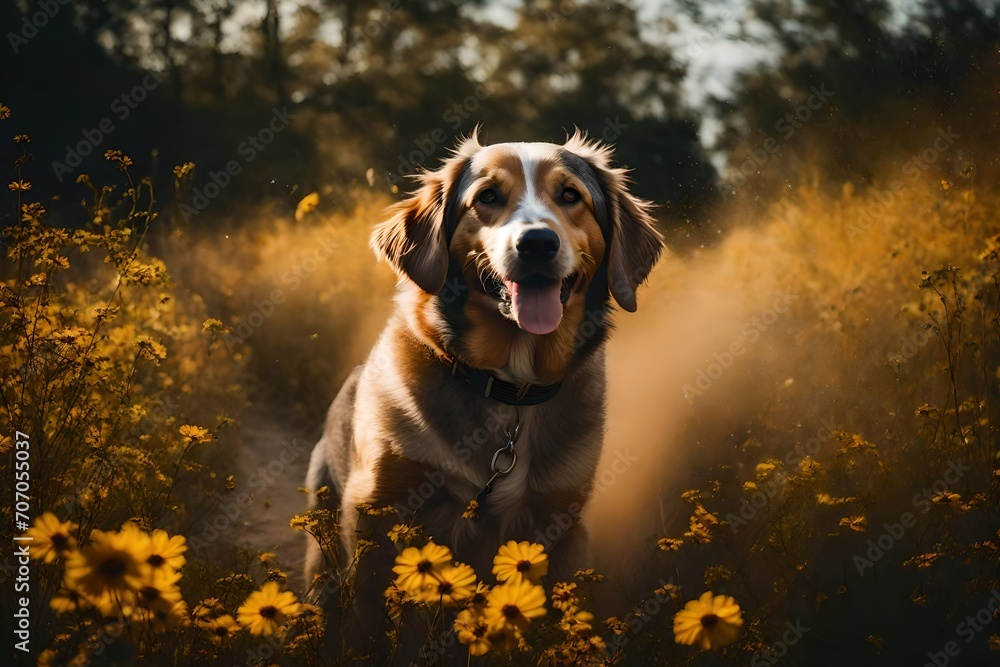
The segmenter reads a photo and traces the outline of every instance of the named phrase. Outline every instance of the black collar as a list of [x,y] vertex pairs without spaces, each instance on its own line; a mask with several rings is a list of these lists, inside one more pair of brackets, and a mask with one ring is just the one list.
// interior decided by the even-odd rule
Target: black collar
[[471,367],[457,360],[441,354],[438,358],[450,369],[453,376],[462,378],[480,395],[513,406],[531,406],[543,403],[555,397],[561,388],[562,381],[546,385],[529,385],[520,386],[504,381],[485,371]]

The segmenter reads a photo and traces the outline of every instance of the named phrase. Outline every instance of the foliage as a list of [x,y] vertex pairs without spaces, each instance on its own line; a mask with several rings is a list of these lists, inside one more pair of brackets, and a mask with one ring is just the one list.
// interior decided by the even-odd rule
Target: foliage
[[[737,389],[746,410],[737,426],[720,436],[703,424],[728,413],[726,379],[698,406],[685,434],[726,454],[696,467],[682,492],[664,498],[676,511],[630,558],[647,574],[629,582],[632,599],[603,622],[594,616],[596,592],[616,584],[583,568],[571,582],[532,581],[517,591],[498,581],[491,613],[482,571],[474,579],[448,556],[421,587],[402,581],[387,594],[387,609],[398,625],[427,629],[426,656],[451,660],[486,651],[491,663],[743,664],[788,650],[791,662],[917,660],[926,652],[911,643],[912,627],[933,626],[928,639],[954,640],[954,625],[999,586],[997,390],[1000,346],[1000,238],[996,234],[997,194],[986,163],[964,164],[950,156],[906,185],[906,197],[887,198],[892,178],[858,189],[849,180],[805,174],[724,241],[716,260],[733,267],[751,287],[781,275],[800,295],[758,373]],[[245,661],[324,664],[320,638],[328,618],[284,572],[289,553],[247,553],[228,536],[196,551],[193,540],[209,506],[243,490],[232,452],[242,445],[231,422],[264,385],[315,424],[335,387],[381,323],[392,280],[373,270],[362,239],[388,198],[356,187],[334,216],[323,206],[328,197],[289,188],[288,201],[237,223],[212,213],[213,224],[200,229],[162,214],[152,179],[136,180],[133,159],[116,150],[102,152],[115,186],[102,186],[85,176],[46,195],[28,175],[30,137],[17,134],[15,171],[7,192],[16,216],[4,232],[0,292],[0,369],[3,539],[13,539],[14,432],[27,433],[31,446],[32,511],[38,510],[36,579],[31,610],[38,644],[51,662],[199,664]],[[434,89],[403,90],[406,57],[382,45],[385,67],[364,76],[364,58],[348,53],[338,66],[359,76],[337,87],[345,114],[372,110],[350,102],[377,90],[401,117],[412,99],[434,99]],[[376,543],[364,536],[350,563],[339,563],[337,516],[320,510],[293,518],[341,569],[314,584],[335,591],[334,608],[352,604],[350,574]],[[671,93],[664,87],[614,90],[609,72],[590,44],[580,49],[580,80],[609,89],[596,117]],[[397,525],[391,534],[403,569],[434,543],[415,523]],[[697,290],[707,255],[696,252],[667,270],[680,292]],[[186,536],[188,551],[154,579],[152,544]],[[110,552],[133,573],[103,587],[93,575]],[[539,91],[559,83],[544,71],[553,58],[569,52],[553,43],[533,67]],[[629,46],[636,30],[634,14],[598,18]],[[252,323],[276,284],[287,307],[258,327]],[[312,270],[296,251],[329,246],[343,250]],[[529,612],[506,628],[495,612],[524,596]],[[982,659],[996,642],[988,632],[974,633],[964,655]],[[186,193],[197,170],[190,162],[174,171],[175,192]],[[811,431],[821,406],[835,413],[839,423],[821,435]],[[546,108],[545,117],[582,103],[586,87]],[[650,83],[676,73],[666,61],[643,64]],[[545,33],[542,14],[521,16],[527,36]],[[791,359],[798,376],[773,377],[776,357]],[[85,192],[82,220],[62,213],[71,199]],[[446,88],[458,66],[452,61],[430,79]],[[525,557],[503,554],[503,567],[542,557],[528,544]],[[512,84],[489,105],[507,104],[525,91]],[[805,634],[779,647],[788,622]],[[319,48],[306,33],[291,48]],[[399,38],[408,24],[399,24],[379,39]],[[437,21],[455,18],[456,6],[446,5]],[[417,8],[407,20],[433,22]],[[412,59],[430,67],[432,50]],[[539,611],[537,585],[543,586],[545,615]],[[206,86],[188,92],[195,100],[209,94]],[[542,92],[526,107],[545,107]],[[322,288],[299,290],[307,278]]]

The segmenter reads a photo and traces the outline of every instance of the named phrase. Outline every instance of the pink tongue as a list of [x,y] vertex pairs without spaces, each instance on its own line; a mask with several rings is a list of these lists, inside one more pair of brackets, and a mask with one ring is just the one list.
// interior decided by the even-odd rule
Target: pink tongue
[[547,334],[555,330],[559,325],[563,312],[562,304],[560,299],[561,287],[558,282],[546,287],[527,287],[512,281],[505,281],[505,285],[511,296],[512,306],[512,313],[521,328],[530,333],[538,335]]

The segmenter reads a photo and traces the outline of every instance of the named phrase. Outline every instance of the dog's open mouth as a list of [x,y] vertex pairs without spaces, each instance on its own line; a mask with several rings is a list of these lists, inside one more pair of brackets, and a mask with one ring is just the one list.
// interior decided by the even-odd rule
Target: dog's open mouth
[[491,278],[484,285],[488,291],[499,298],[501,312],[516,322],[521,328],[529,333],[540,335],[551,333],[559,326],[563,313],[563,309],[578,279],[578,275],[574,273],[561,281],[536,274],[516,280]]

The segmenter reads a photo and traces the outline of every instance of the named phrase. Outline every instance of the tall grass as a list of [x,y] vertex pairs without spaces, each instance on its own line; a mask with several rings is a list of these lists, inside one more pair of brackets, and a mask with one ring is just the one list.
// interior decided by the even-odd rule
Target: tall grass
[[[996,164],[938,164],[889,201],[893,171],[864,190],[812,178],[761,210],[723,210],[719,215],[738,221],[716,245],[667,258],[654,272],[635,316],[622,317],[609,356],[611,394],[606,452],[587,519],[595,538],[597,572],[580,571],[576,589],[544,580],[547,614],[532,620],[520,643],[496,641],[478,664],[574,663],[639,664],[799,663],[920,661],[956,640],[965,660],[985,660],[1000,641],[994,628],[959,635],[956,626],[999,588],[997,386],[1000,381],[1000,246]],[[247,529],[243,517],[211,539],[202,528],[243,497],[258,503],[274,489],[299,485],[301,465],[286,468],[261,492],[239,461],[255,453],[271,459],[276,443],[254,436],[259,425],[314,436],[341,379],[363,358],[391,307],[392,275],[373,261],[365,240],[389,198],[359,189],[348,206],[281,207],[229,216],[207,210],[193,226],[165,216],[149,182],[138,179],[124,154],[108,152],[122,176],[108,187],[82,179],[62,193],[37,193],[23,160],[6,204],[18,212],[3,236],[1,336],[4,540],[13,538],[15,431],[31,438],[32,516],[50,512],[67,525],[73,545],[48,562],[35,561],[31,605],[35,652],[48,664],[335,664],[346,657],[322,649],[323,611],[283,597],[283,628],[250,623],[265,579],[307,597],[292,571],[301,559],[293,526],[320,536],[332,551],[336,517],[319,512],[292,518],[306,503],[301,494],[269,511],[281,520]],[[49,604],[78,588],[65,564],[94,557],[106,531],[116,531],[138,555],[157,528],[188,539],[177,587],[184,603],[162,612],[145,592],[122,589],[109,604],[82,597],[69,606]],[[737,640],[708,652],[675,642],[674,616],[706,590],[735,597],[744,621]],[[467,634],[456,633],[451,612],[395,591],[387,598],[400,632],[420,621],[432,628],[417,661],[465,661]],[[40,203],[53,194],[77,197],[88,197],[79,219],[54,225]],[[241,538],[254,529],[282,548],[271,554],[247,550]],[[396,548],[422,547],[435,537],[402,530]],[[340,605],[351,601],[351,581],[331,575]],[[611,467],[626,451],[634,466]],[[176,172],[181,190],[191,168]]]

